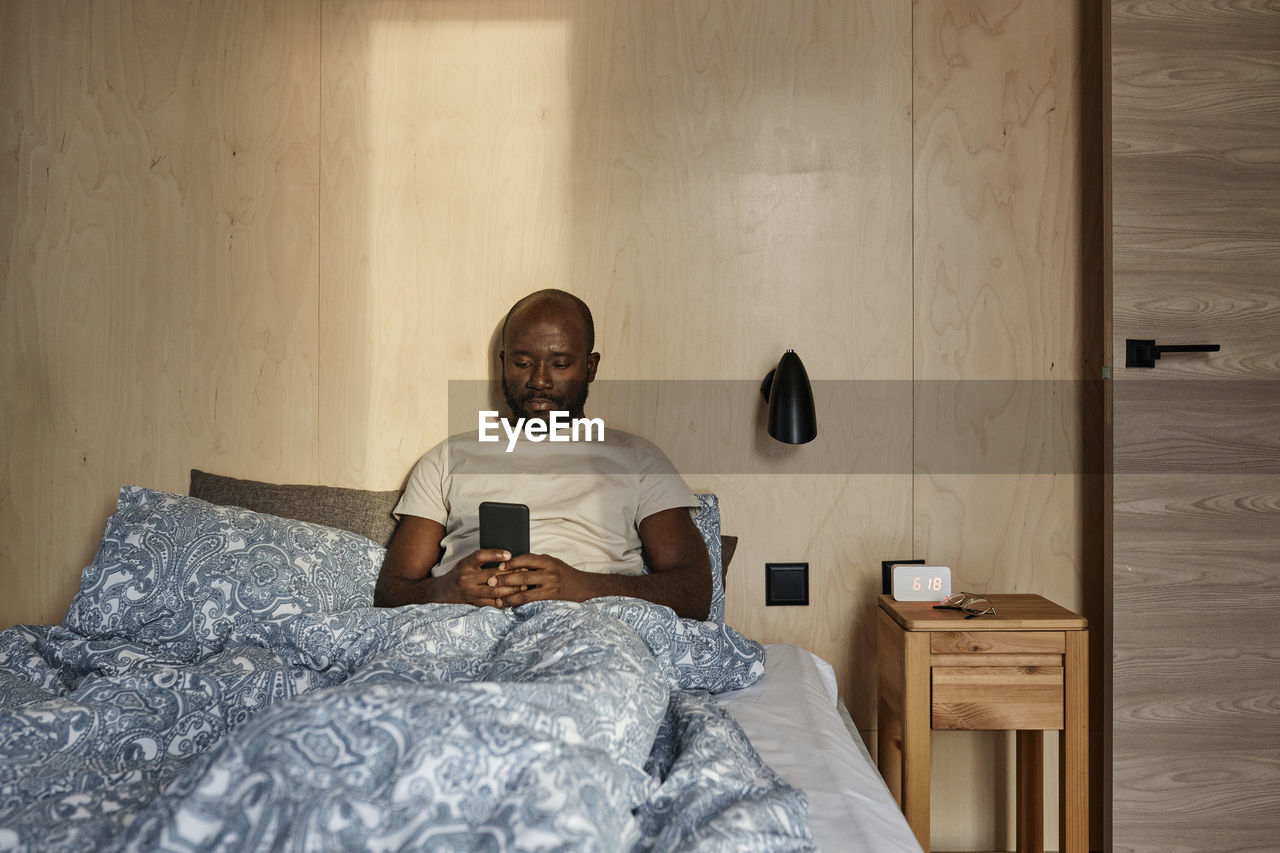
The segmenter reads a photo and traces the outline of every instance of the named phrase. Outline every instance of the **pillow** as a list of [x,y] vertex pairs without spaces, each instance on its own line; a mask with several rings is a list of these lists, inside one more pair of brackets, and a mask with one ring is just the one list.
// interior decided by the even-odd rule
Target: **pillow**
[[62,626],[88,638],[122,638],[147,644],[163,644],[182,659],[194,660],[220,650],[236,621],[242,617],[267,618],[300,613],[330,613],[371,605],[374,586],[385,550],[364,536],[341,530],[129,485],[120,491],[116,512],[108,519],[94,560],[83,572],[80,589],[71,603]]
[[241,507],[259,512],[337,528],[361,534],[386,547],[395,529],[395,520],[391,514],[400,496],[399,490],[377,491],[310,485],[282,485],[223,476],[192,469],[189,492],[191,496],[216,504]]
[[696,494],[701,506],[701,512],[694,514],[693,521],[703,538],[710,558],[712,579],[712,599],[708,617],[709,621],[724,622],[724,578],[722,564],[722,543],[720,531],[720,516],[717,496],[713,494]]
[[722,578],[727,580],[727,573],[738,543],[738,537],[725,535],[721,535],[722,555],[722,568],[721,572]]

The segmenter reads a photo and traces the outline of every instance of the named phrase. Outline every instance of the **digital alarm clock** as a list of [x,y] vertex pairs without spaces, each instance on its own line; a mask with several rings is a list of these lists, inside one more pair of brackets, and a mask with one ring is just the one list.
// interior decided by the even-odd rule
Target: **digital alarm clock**
[[934,566],[911,564],[895,564],[892,568],[892,596],[897,601],[938,601],[951,594],[951,569],[946,566]]

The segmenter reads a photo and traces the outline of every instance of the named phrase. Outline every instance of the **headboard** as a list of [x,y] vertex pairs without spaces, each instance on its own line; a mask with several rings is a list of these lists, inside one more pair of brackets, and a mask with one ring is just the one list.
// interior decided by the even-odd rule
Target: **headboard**
[[400,496],[400,490],[378,491],[300,484],[276,484],[223,476],[191,469],[189,495],[218,505],[237,506],[257,512],[334,527],[363,535],[385,547],[390,541],[397,524],[391,514]]

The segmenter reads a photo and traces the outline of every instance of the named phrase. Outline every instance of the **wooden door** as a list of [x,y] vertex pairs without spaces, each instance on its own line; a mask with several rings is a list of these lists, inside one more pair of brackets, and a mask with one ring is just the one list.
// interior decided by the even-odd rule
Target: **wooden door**
[[[1111,7],[1111,182],[1113,402],[1112,727],[1111,831],[1113,851],[1275,849],[1280,842],[1280,3],[1273,0],[1113,0]],[[1125,341],[1153,338],[1158,345],[1221,344],[1219,353],[1164,355],[1153,368],[1125,368]]]

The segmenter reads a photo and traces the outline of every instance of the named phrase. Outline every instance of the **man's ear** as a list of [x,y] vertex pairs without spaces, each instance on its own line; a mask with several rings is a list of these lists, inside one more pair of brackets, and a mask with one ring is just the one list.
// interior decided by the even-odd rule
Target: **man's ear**
[[499,363],[501,367],[505,367],[505,350],[499,350],[498,355]]
[[600,354],[598,352],[590,354],[587,361],[588,369],[587,382],[589,383],[594,381],[600,359]]

